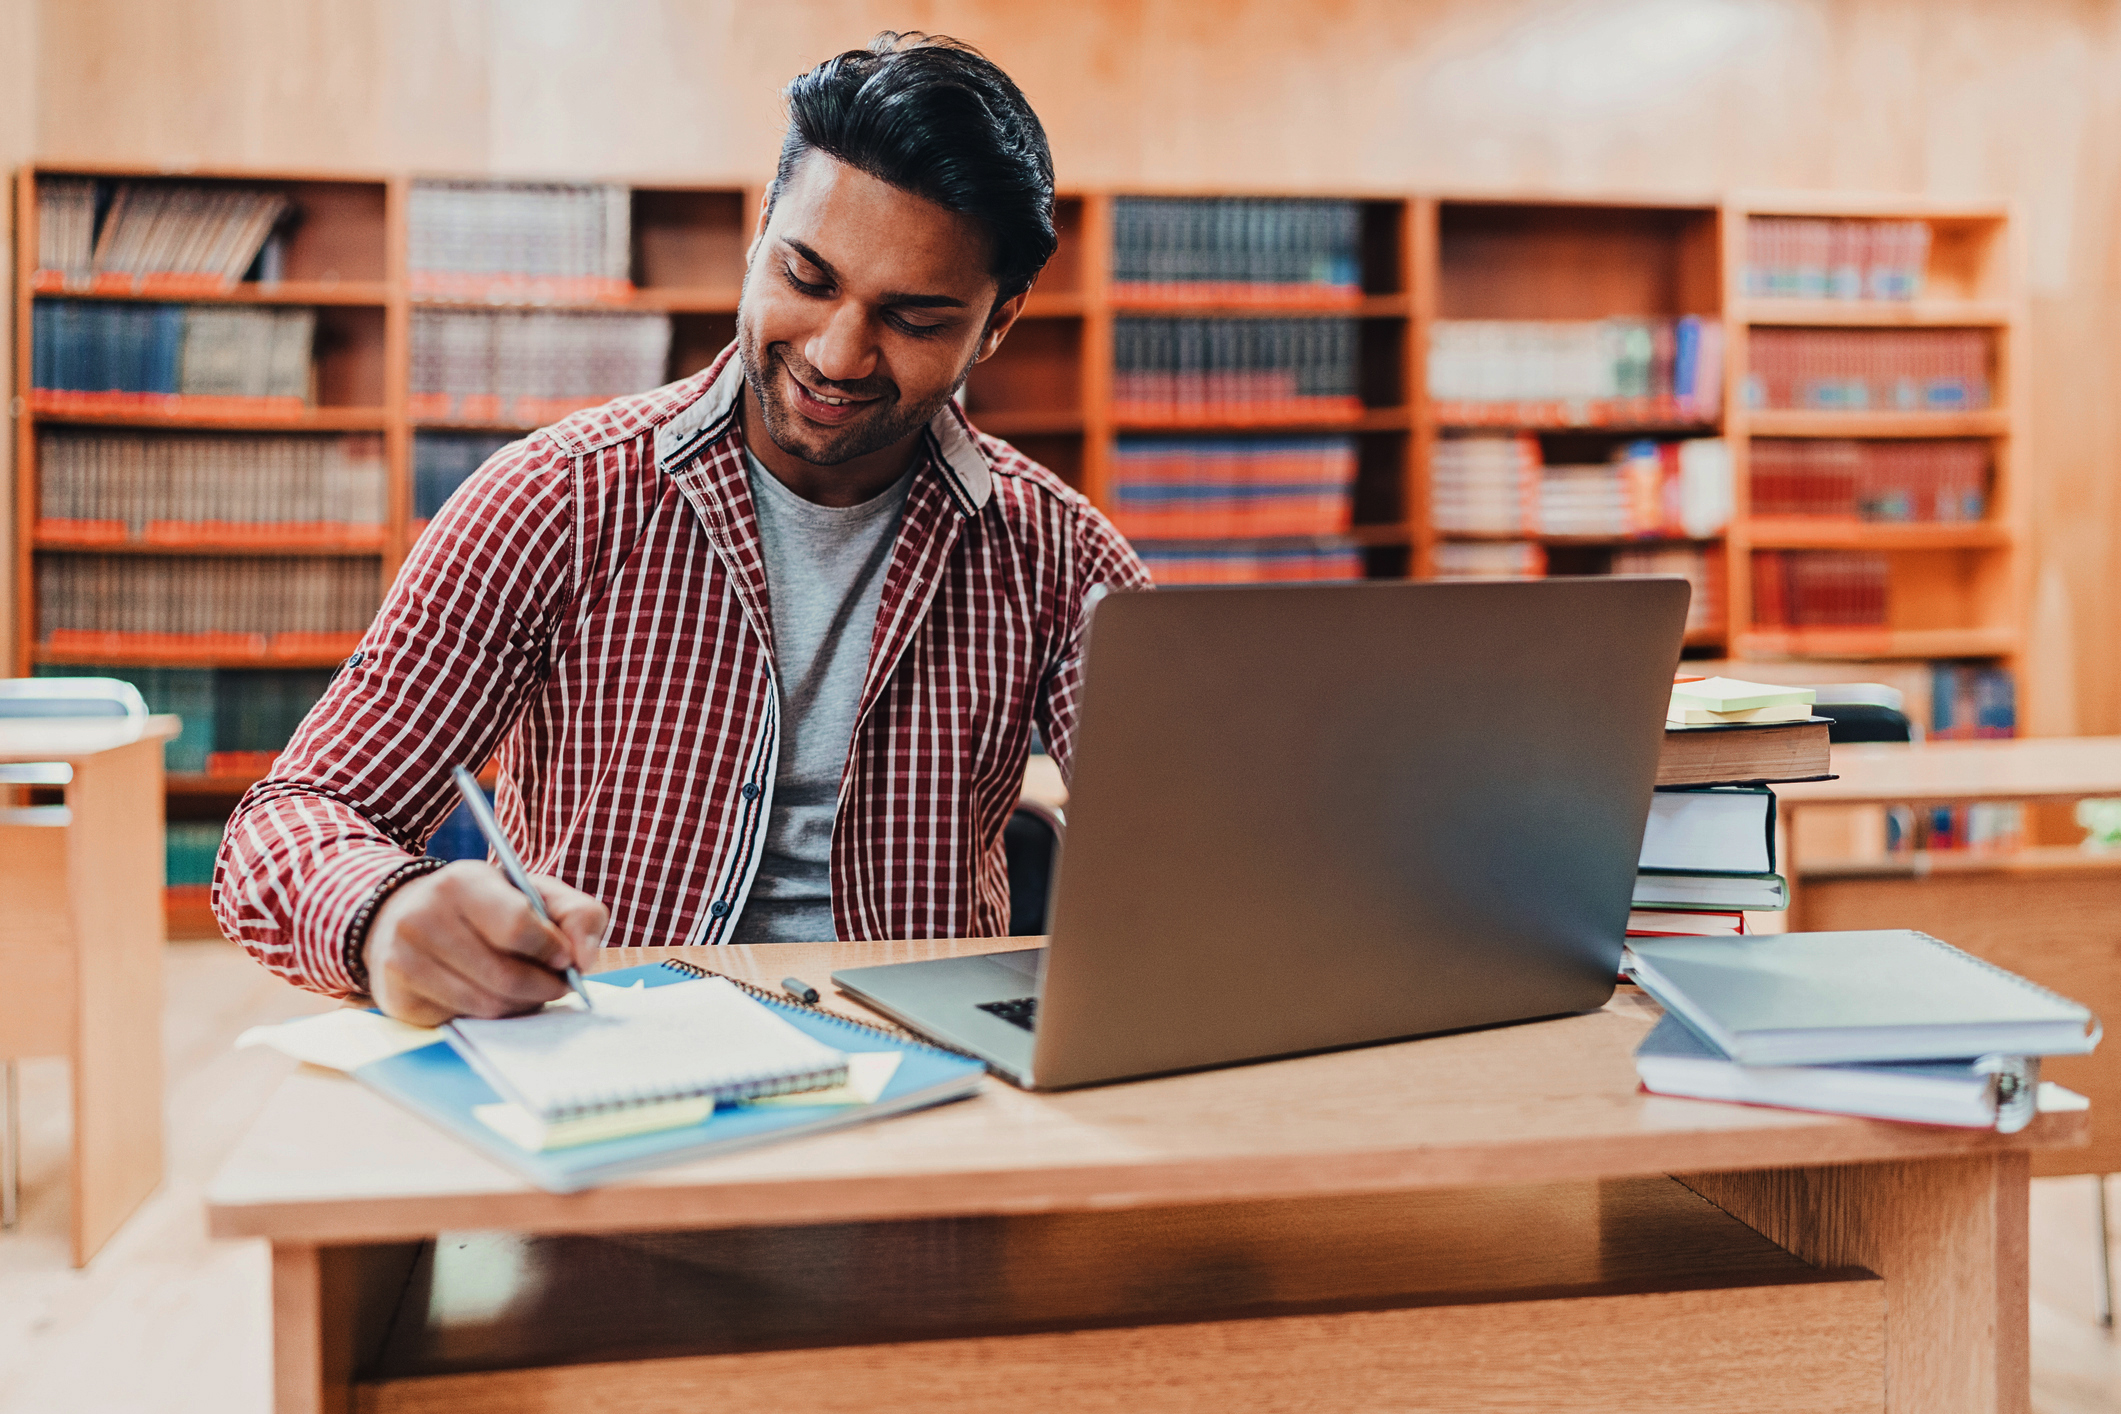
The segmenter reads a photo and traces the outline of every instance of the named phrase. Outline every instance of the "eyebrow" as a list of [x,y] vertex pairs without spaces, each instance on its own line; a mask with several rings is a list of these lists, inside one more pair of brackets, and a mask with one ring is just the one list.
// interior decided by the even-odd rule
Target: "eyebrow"
[[[921,294],[888,291],[877,300],[878,304],[901,307],[961,309],[969,308],[965,301],[950,296],[934,294]],[[782,236],[783,242],[835,283],[839,280],[838,274],[831,264],[805,243],[792,237]]]

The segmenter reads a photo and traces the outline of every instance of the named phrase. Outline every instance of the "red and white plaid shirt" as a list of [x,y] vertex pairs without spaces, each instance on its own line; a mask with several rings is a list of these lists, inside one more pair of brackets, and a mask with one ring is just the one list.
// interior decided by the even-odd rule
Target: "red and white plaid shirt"
[[[449,501],[410,555],[360,646],[279,759],[234,811],[216,867],[213,904],[222,927],[274,971],[307,988],[344,995],[357,989],[342,955],[349,928],[382,881],[416,857],[455,802],[449,768],[499,755],[498,817],[529,869],[563,879],[611,908],[608,945],[716,944],[728,940],[761,858],[781,731],[765,577],[737,415],[743,386],[740,362],[728,350],[701,375],[572,416],[498,453]],[[1093,585],[1146,586],[1149,577],[1122,537],[1081,495],[1001,441],[976,432],[953,403],[930,423],[889,564],[833,831],[830,866],[835,924],[841,939],[994,936],[1007,931],[1008,887],[1000,834],[1017,799],[1034,720],[1063,771],[1069,770],[1079,687],[1082,605]]]

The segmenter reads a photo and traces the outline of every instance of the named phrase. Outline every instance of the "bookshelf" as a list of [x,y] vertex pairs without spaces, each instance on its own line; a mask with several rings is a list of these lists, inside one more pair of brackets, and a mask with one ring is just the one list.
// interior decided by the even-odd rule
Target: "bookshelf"
[[[1202,440],[1228,446],[1283,439],[1331,441],[1352,468],[1352,525],[1325,540],[1367,577],[1427,577],[1481,555],[1533,545],[1547,573],[1600,573],[1677,555],[1716,583],[1719,608],[1688,631],[1690,657],[2014,661],[2022,642],[2027,499],[2015,463],[2025,415],[2022,296],[2011,216],[2004,207],[1741,195],[1660,201],[1479,194],[1066,191],[1055,202],[1060,245],[1001,352],[973,370],[964,396],[971,416],[1112,510],[1130,457]],[[266,634],[250,643],[53,642],[38,632],[38,567],[67,560],[105,564],[274,560],[292,568],[358,561],[386,585],[446,491],[497,444],[622,390],[515,389],[437,398],[417,350],[422,322],[450,316],[627,316],[668,322],[655,380],[701,369],[733,338],[744,258],[762,187],[725,183],[523,183],[434,175],[215,170],[170,174],[79,164],[24,168],[15,190],[18,501],[16,671],[101,665],[140,671],[313,672],[336,662],[353,638]],[[380,446],[381,510],[369,523],[122,537],[40,516],[40,439],[51,433],[157,438],[372,438]],[[38,302],[308,311],[314,319],[313,380],[302,404],[258,408],[184,398],[119,405],[39,398],[32,376]],[[82,178],[277,191],[291,205],[274,281],[65,280],[38,269],[38,185]],[[1505,530],[1453,525],[1434,495],[1440,446],[1482,436],[1530,443],[1542,465],[1591,471],[1625,448],[1720,441],[1729,451],[1732,512],[1699,534],[1673,527],[1593,534],[1535,519]],[[1349,270],[1316,286],[1123,280],[1116,246],[1149,205],[1209,197],[1222,206],[1335,206],[1348,214]],[[623,204],[627,246],[593,278],[435,276],[416,267],[413,207],[439,190],[529,187]],[[1985,405],[1947,408],[1748,406],[1749,357],[1779,336],[1823,333],[1856,337],[1972,334],[1981,339],[1992,396]],[[1990,470],[1981,514],[1954,520],[1764,513],[1749,498],[1756,449],[1798,446],[1920,447],[1941,442],[1979,446]],[[1141,403],[1119,358],[1131,330],[1211,328],[1240,341],[1309,322],[1330,322],[1349,345],[1349,383],[1332,399],[1246,406]],[[1433,394],[1432,350],[1455,329],[1539,324],[1564,332],[1592,324],[1637,331],[1655,347],[1661,382],[1621,397],[1481,399]],[[1911,298],[1835,298],[1748,290],[1748,233],[1755,219],[1920,223],[1928,234],[1920,293]],[[1755,559],[1820,553],[1883,557],[1886,618],[1877,624],[1793,627],[1756,622]],[[255,776],[257,756],[169,774],[172,821],[218,820]],[[1715,387],[1676,396],[1683,324],[1719,332],[1722,373]],[[203,889],[171,895],[186,925],[203,920]]]

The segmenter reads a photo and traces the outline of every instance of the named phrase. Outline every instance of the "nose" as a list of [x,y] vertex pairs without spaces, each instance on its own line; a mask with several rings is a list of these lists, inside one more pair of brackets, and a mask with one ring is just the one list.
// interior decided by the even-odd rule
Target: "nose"
[[822,377],[837,382],[857,382],[869,376],[876,369],[877,353],[870,322],[861,308],[852,301],[840,301],[833,306],[830,314],[806,342],[803,349],[804,357]]

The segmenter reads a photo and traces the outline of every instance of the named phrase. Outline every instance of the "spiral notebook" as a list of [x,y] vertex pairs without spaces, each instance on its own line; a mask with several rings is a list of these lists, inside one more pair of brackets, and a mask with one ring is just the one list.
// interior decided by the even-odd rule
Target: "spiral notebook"
[[[544,1150],[510,1139],[489,1120],[494,1107],[509,1103],[497,1087],[446,1038],[359,1065],[352,1070],[353,1077],[549,1191],[569,1192],[682,1161],[852,1125],[968,1096],[976,1091],[986,1068],[977,1060],[675,961],[599,973],[592,981],[647,992],[687,992],[708,982],[731,989],[819,1047],[843,1056],[842,1065],[888,1054],[897,1057],[875,1098],[850,1096],[851,1086],[773,1094],[755,1087],[751,1101],[712,1105],[695,1122]],[[597,1007],[605,1011],[615,993],[599,988]]]

